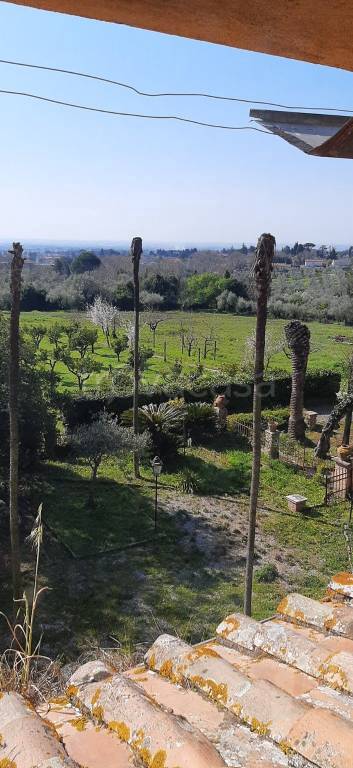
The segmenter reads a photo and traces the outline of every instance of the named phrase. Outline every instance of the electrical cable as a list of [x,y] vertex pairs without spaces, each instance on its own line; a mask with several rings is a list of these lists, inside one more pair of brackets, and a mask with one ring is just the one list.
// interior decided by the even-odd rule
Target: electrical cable
[[2,64],[63,74],[94,80],[127,89],[138,95],[151,98],[168,97],[197,97],[216,100],[260,105],[273,107],[290,110],[300,110],[332,112],[344,112],[349,114],[353,114],[353,110],[340,108],[326,107],[315,107],[290,105],[268,101],[218,95],[205,92],[151,92],[143,91],[129,84],[104,77],[87,73],[61,68],[16,61],[0,59],[0,64]]
[[115,116],[131,117],[154,120],[172,120],[196,125],[215,129],[219,129],[233,131],[249,130],[263,133],[267,135],[273,135],[265,130],[251,126],[237,126],[205,122],[190,118],[184,117],[177,115],[152,115],[119,111],[95,107],[64,101],[27,92],[16,91],[4,89],[0,89],[0,94],[13,95],[18,96],[67,107],[86,111],[105,114]]

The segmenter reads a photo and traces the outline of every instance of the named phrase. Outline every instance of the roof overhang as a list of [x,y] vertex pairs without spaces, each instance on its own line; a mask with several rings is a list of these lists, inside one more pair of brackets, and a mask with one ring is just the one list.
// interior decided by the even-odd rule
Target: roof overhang
[[9,0],[17,4],[123,24],[245,49],[353,70],[353,3],[349,0],[277,0],[273,2],[265,0],[77,0]]
[[274,134],[279,136],[307,154],[322,157],[327,157],[353,159],[353,118],[348,116],[307,113],[251,109],[250,117]]

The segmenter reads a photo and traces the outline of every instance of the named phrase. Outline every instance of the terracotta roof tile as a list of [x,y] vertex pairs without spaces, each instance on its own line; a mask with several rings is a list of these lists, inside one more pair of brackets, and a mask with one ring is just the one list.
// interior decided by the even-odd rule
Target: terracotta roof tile
[[[144,665],[122,674],[115,674],[101,663],[85,665],[76,672],[69,688],[72,703],[65,702],[64,708],[53,704],[47,716],[57,728],[71,757],[86,768],[128,768],[135,761],[146,768],[287,768],[353,768],[353,611],[348,588],[342,594],[332,587],[323,603],[292,593],[280,604],[276,618],[261,623],[237,613],[229,616],[218,626],[216,638],[193,647],[169,634],[160,636],[147,653]],[[332,578],[331,585],[341,587],[341,576]],[[19,761],[16,768],[30,768]]]

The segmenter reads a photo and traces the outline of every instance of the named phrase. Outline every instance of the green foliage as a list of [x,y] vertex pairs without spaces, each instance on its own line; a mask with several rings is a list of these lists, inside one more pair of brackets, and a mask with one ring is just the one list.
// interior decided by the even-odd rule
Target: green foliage
[[127,335],[123,333],[119,333],[114,339],[112,343],[112,348],[117,357],[119,362],[120,362],[120,356],[123,351],[128,348],[128,337]]
[[80,392],[83,390],[83,386],[88,380],[93,373],[101,372],[102,368],[101,363],[96,360],[91,356],[77,357],[67,352],[63,352],[60,359],[62,360],[70,372],[74,375],[77,380],[78,387]]
[[[20,351],[19,421],[20,445],[20,463],[22,467],[28,467],[34,465],[43,455],[50,454],[54,449],[56,433],[55,424],[55,414],[53,406],[49,374],[38,369],[33,346],[21,338]],[[9,326],[7,321],[0,315],[0,464],[7,467],[9,459],[9,449],[8,438],[9,430],[8,407],[8,378],[9,356]]]
[[196,472],[187,467],[180,471],[178,475],[178,480],[177,487],[184,493],[189,494],[193,494],[198,492],[199,486],[199,479]]
[[[147,361],[152,358],[154,354],[154,350],[151,348],[146,348],[140,347],[139,354],[139,371],[143,371],[145,369]],[[134,350],[130,348],[128,356],[128,362],[129,366],[133,369],[134,365]]]
[[[267,428],[268,422],[274,421],[277,422],[280,430],[286,429],[288,425],[289,413],[289,407],[279,407],[277,408],[263,409],[261,417],[263,428]],[[227,427],[230,432],[235,431],[235,424],[240,422],[248,426],[252,426],[253,416],[251,412],[244,413],[228,414],[227,421]]]
[[255,571],[255,578],[258,582],[262,582],[268,584],[274,582],[278,578],[279,574],[277,566],[273,563],[267,563]]
[[88,251],[83,251],[76,257],[75,257],[71,263],[70,269],[73,274],[81,274],[85,272],[89,272],[95,270],[101,266],[101,262],[99,258],[92,252]]
[[185,428],[188,436],[192,438],[193,442],[199,443],[214,437],[217,431],[217,417],[216,412],[212,404],[203,402],[196,402],[192,403],[188,403],[186,407]]
[[106,413],[102,413],[89,424],[78,427],[71,435],[71,442],[76,454],[84,459],[91,469],[91,479],[96,479],[99,467],[104,458],[111,456],[120,457],[125,454],[132,451],[137,450],[142,453],[147,448],[147,440],[146,436],[140,435],[134,435],[133,430],[120,426],[115,418]]
[[202,309],[202,308],[215,306],[216,298],[226,287],[227,283],[227,279],[215,273],[206,273],[192,275],[186,279],[183,290],[183,303],[185,307]]
[[183,403],[167,402],[159,405],[151,404],[143,406],[139,409],[139,417],[141,428],[147,430],[150,436],[153,452],[165,459],[175,453],[180,442],[179,436],[182,432],[182,426],[185,410]]

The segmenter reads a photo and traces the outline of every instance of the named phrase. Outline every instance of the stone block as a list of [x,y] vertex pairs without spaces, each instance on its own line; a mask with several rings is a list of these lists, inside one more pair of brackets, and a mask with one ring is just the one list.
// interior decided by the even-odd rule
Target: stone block
[[286,497],[288,504],[288,508],[293,512],[300,512],[306,507],[307,497],[297,494],[291,494]]

